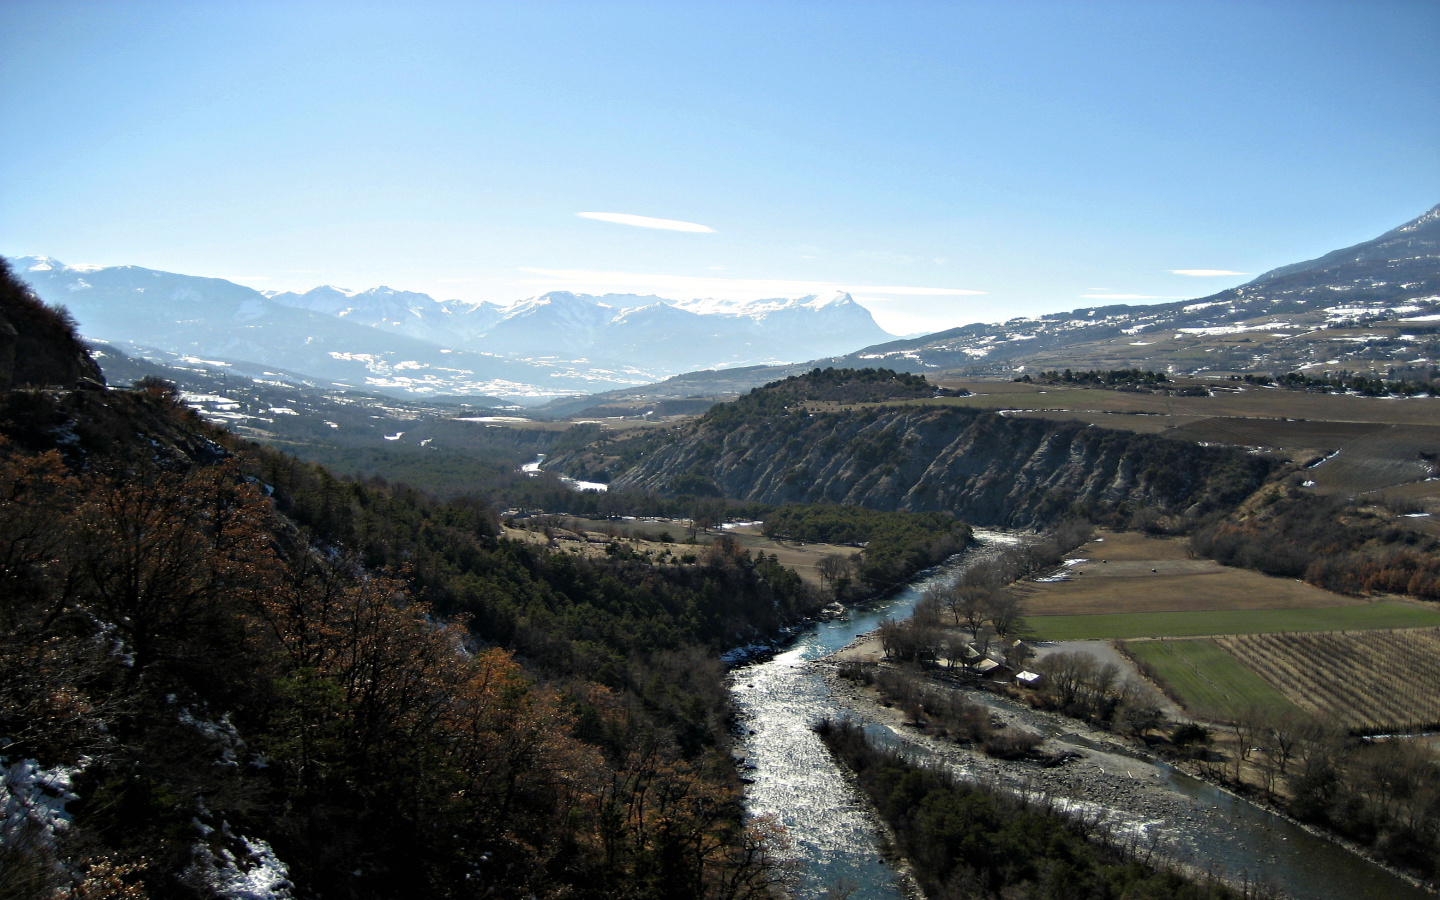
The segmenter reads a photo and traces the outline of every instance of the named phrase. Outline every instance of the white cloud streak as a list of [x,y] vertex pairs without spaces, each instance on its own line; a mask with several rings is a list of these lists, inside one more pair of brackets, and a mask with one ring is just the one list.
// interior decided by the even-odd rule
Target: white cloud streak
[[1243,272],[1219,269],[1175,269],[1169,271],[1173,274],[1194,277],[1240,276],[1250,274]]
[[685,232],[706,233],[714,233],[714,229],[701,224],[682,221],[619,213],[595,212],[577,212],[577,217],[644,228]]
[[845,291],[856,297],[890,296],[941,297],[978,296],[987,292],[966,289],[897,285],[873,286],[833,282],[772,279],[753,279],[635,273],[619,271],[523,268],[523,272],[540,277],[526,283],[541,286],[561,282],[589,291],[655,292],[664,295],[677,295],[673,299],[689,299],[708,297],[719,299],[754,300]]
[[1189,299],[1185,296],[1144,295],[1123,293],[1092,293],[1081,295],[1082,299],[1103,300],[1166,300]]

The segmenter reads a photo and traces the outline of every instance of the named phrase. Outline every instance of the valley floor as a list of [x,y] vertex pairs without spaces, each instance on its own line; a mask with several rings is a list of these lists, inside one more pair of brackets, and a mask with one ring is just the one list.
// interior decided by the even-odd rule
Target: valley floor
[[[1165,857],[1199,876],[1221,875],[1238,886],[1245,883],[1280,885],[1288,896],[1318,900],[1331,897],[1378,898],[1423,897],[1429,894],[1413,879],[1374,860],[1359,847],[1250,802],[1162,763],[1140,746],[1066,716],[1035,709],[988,691],[960,688],[971,700],[987,705],[995,722],[1045,735],[1040,752],[1069,759],[1057,766],[992,758],[973,748],[923,733],[898,709],[884,703],[875,689],[859,686],[838,674],[839,664],[848,661],[879,661],[883,656],[876,633],[869,633],[816,665],[826,667],[826,680],[833,697],[859,721],[880,724],[897,736],[905,749],[927,765],[941,766],[966,780],[1042,798],[1058,809],[1091,818],[1112,841]],[[1302,871],[1311,865],[1324,874],[1319,879]],[[1351,852],[1337,855],[1328,848],[1342,846]],[[1074,644],[1056,644],[1053,649],[1077,649]],[[1286,882],[1297,877],[1304,887]]]

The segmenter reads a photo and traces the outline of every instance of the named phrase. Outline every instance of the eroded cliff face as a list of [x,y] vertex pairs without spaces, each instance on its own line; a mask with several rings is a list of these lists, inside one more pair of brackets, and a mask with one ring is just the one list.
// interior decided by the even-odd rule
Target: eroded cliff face
[[[824,501],[863,505],[877,509],[946,510],[973,524],[1013,527],[1038,527],[1070,512],[1130,520],[1137,510],[1168,517],[1196,517],[1212,510],[1231,508],[1253,492],[1279,464],[1245,452],[1065,422],[1020,418],[958,408],[884,407],[875,409],[816,414],[798,410],[723,427],[703,419],[653,443],[637,463],[615,474],[611,486],[680,494],[710,494],[771,503]],[[556,468],[585,464],[579,454],[568,454],[552,461]]]

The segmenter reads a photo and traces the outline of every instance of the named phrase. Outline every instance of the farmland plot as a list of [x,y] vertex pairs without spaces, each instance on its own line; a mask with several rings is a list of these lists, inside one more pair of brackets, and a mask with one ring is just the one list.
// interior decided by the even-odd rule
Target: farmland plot
[[1298,705],[1354,731],[1368,733],[1424,731],[1440,727],[1440,627],[1391,631],[1378,631],[1236,635],[1216,638],[1216,642]]
[[1126,642],[1123,649],[1177,701],[1193,713],[1223,718],[1228,718],[1246,708],[1282,709],[1291,707],[1290,701],[1211,639],[1192,640],[1155,640]]

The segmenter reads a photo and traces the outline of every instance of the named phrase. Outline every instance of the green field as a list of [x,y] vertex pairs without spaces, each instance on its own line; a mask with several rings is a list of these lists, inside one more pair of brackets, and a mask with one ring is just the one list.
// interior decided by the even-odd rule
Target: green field
[[1246,707],[1281,708],[1293,706],[1290,701],[1211,639],[1172,641],[1136,641],[1127,643],[1124,648],[1138,661],[1147,664],[1154,675],[1170,695],[1193,713],[1204,713],[1225,717]]
[[1440,609],[1431,609],[1410,603],[1384,601],[1368,604],[1330,608],[1139,613],[1084,615],[1032,616],[1025,619],[1031,638],[1042,640],[1126,639],[1148,637],[1181,637],[1297,631],[1325,631],[1406,628],[1440,625]]

